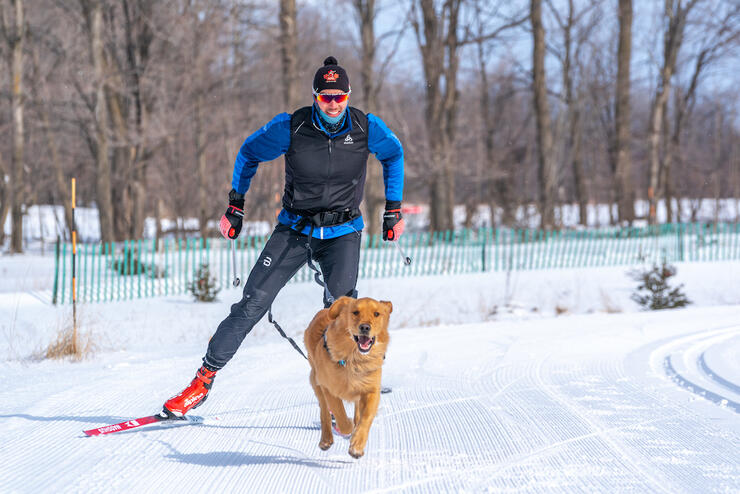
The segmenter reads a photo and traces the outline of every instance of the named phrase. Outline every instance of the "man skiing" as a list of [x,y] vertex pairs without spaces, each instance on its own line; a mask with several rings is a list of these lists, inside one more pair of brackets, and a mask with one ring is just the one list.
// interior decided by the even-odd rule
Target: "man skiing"
[[210,341],[201,366],[190,384],[181,393],[164,402],[163,412],[169,416],[182,416],[205,401],[216,374],[233,357],[244,338],[268,310],[279,291],[306,262],[318,261],[323,275],[325,308],[342,295],[357,297],[356,284],[358,274],[361,233],[364,224],[359,208],[363,195],[368,153],[374,153],[383,166],[386,202],[383,218],[383,240],[396,242],[404,229],[401,207],[403,183],[403,150],[399,140],[378,117],[348,106],[351,89],[347,74],[334,57],[327,57],[313,79],[313,105],[301,108],[292,114],[281,113],[244,141],[236,158],[228,207],[220,222],[220,231],[227,239],[236,239],[242,228],[244,196],[260,163],[285,155],[285,187],[278,222],[250,274],[244,288],[242,299],[231,307],[230,313],[220,324]]

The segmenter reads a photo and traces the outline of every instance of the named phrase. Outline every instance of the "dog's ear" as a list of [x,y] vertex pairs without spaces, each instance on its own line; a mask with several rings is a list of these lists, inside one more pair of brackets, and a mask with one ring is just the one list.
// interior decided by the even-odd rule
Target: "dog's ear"
[[339,315],[344,307],[354,299],[346,296],[342,296],[333,303],[329,310],[329,315],[330,319],[336,319]]
[[389,301],[380,301],[380,305],[381,304],[387,307],[389,315],[392,312],[393,308],[392,303]]

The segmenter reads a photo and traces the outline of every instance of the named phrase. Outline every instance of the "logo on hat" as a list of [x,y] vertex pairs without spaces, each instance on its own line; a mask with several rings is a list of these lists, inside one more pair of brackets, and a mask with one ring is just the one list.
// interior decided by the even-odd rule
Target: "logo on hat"
[[330,70],[322,77],[328,82],[336,82],[339,77],[339,75],[336,71],[332,70]]

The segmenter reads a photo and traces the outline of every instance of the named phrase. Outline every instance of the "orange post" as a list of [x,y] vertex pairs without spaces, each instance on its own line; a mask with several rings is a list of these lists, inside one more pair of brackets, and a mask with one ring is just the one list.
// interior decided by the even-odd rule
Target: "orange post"
[[76,309],[76,252],[76,239],[77,241],[75,218],[76,192],[76,179],[72,177],[71,184],[71,196],[72,218],[72,274],[72,291],[73,313],[73,353],[77,355],[77,332]]

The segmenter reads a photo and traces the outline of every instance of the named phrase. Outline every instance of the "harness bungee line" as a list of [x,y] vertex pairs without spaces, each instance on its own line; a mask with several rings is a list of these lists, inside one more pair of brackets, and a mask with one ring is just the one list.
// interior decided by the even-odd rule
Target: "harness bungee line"
[[281,336],[288,340],[295,349],[307,360],[308,360],[306,356],[294,340],[288,336],[275,320],[273,319],[271,311],[271,305],[268,309],[268,322],[272,323],[275,327]]
[[[304,227],[306,222],[310,222],[310,230],[305,245],[307,252],[307,264],[314,272],[314,279],[324,290],[326,300],[331,304],[335,301],[327,286],[321,277],[321,273],[318,268],[314,265],[312,260],[313,252],[309,243],[313,237],[313,233],[315,225],[314,218],[318,218],[319,214],[312,217],[304,217],[297,223],[297,231],[300,232]],[[306,359],[308,360],[306,356],[294,340],[286,334],[280,326],[273,318],[270,305],[268,308],[268,322],[274,325],[280,335],[289,341],[292,346]],[[326,341],[326,337],[324,332],[324,346],[330,354]],[[339,361],[340,365],[344,365],[344,361]]]

